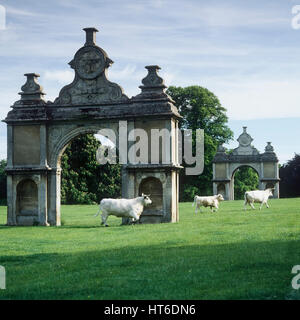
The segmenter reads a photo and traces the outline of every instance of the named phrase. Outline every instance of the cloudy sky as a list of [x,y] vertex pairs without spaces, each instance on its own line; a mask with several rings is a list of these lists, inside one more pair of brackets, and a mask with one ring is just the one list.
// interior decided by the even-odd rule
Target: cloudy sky
[[[248,126],[248,131],[255,139],[253,144],[262,152],[267,142],[271,140],[282,163],[293,157],[295,152],[300,153],[300,145],[298,140],[300,136],[300,29],[292,28],[292,20],[295,15],[292,10],[300,1],[286,0],[204,0],[67,0],[39,1],[35,0],[0,0],[0,4],[6,9],[6,28],[0,31],[0,118],[4,119],[12,103],[18,99],[18,93],[24,82],[23,73],[35,72],[41,75],[39,82],[43,85],[47,100],[53,100],[58,94],[61,87],[71,82],[74,74],[67,63],[71,61],[76,51],[84,44],[85,36],[81,28],[94,26],[100,30],[97,36],[97,44],[102,47],[115,62],[109,70],[109,80],[119,83],[130,97],[138,93],[141,80],[146,74],[145,65],[157,64],[162,68],[161,73],[167,85],[183,86],[198,85],[208,88],[218,96],[223,106],[227,108],[229,123],[237,138],[242,131],[242,126]],[[6,157],[6,124],[0,123],[0,159]],[[235,139],[229,146],[234,148],[237,144]]]

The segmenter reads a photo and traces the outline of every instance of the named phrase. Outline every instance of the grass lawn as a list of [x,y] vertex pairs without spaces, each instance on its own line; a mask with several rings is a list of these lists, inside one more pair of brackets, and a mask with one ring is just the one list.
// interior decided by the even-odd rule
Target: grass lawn
[[194,210],[190,203],[180,203],[180,223],[171,224],[120,226],[121,219],[112,217],[108,218],[109,228],[100,226],[100,217],[93,216],[97,211],[97,206],[62,206],[62,218],[64,225],[60,227],[6,227],[6,207],[0,207],[0,264],[6,268],[7,279],[6,290],[0,290],[0,299],[295,299],[300,298],[300,293],[291,287],[292,267],[300,264],[300,198],[290,199],[270,200],[271,208],[244,212],[242,201],[232,201],[222,202],[218,213],[211,213],[206,208],[204,213],[195,215]]

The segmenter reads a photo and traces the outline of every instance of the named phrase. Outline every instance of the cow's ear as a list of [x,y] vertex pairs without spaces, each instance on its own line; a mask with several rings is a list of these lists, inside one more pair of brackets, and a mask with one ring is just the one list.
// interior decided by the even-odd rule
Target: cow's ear
[[145,196],[143,192],[142,195],[143,198]]

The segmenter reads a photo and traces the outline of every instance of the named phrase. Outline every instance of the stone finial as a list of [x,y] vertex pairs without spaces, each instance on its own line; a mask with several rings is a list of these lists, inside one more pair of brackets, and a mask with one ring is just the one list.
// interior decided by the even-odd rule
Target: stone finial
[[172,102],[174,101],[165,93],[165,89],[168,87],[164,85],[164,80],[158,75],[158,71],[162,68],[158,67],[160,66],[154,65],[144,67],[148,70],[148,73],[146,77],[142,80],[142,85],[138,87],[143,91],[138,95],[133,98],[136,99],[167,99]]
[[243,126],[243,133],[247,133],[247,126]]
[[271,142],[267,142],[267,146],[265,148],[265,152],[274,152],[274,148],[271,144]]
[[46,94],[43,91],[43,87],[37,82],[37,78],[41,76],[40,75],[33,73],[28,73],[23,75],[27,77],[27,80],[25,84],[21,87],[22,92],[18,93],[21,95],[21,101],[36,100],[43,100],[43,96]]
[[95,46],[96,44],[96,32],[98,32],[98,30],[96,28],[92,27],[88,28],[86,28],[82,29],[86,32],[86,41],[85,46]]
[[221,143],[219,146],[218,144],[217,152],[220,153],[225,153],[226,149]]
[[158,74],[158,72],[161,68],[159,66],[155,65],[150,65],[152,66],[148,66],[144,67],[148,70],[148,73],[146,77],[142,80],[143,86],[140,86],[141,89],[143,90],[143,89],[148,87],[160,89],[161,91],[167,87],[164,85],[164,81]]

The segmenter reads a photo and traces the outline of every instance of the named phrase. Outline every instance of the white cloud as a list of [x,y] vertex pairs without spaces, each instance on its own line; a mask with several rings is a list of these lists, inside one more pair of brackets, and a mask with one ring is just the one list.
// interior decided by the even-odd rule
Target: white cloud
[[44,79],[46,80],[55,81],[63,85],[68,84],[72,82],[74,78],[74,73],[73,71],[65,70],[49,70],[44,72]]
[[252,119],[300,117],[300,93],[299,89],[300,85],[300,81],[295,82],[279,81],[256,81],[248,82],[242,81],[228,84],[227,88],[216,90],[216,92],[223,106],[227,108],[229,118],[233,120],[241,120]]
[[24,10],[19,9],[9,6],[5,6],[6,10],[7,13],[12,15],[27,16],[31,17],[36,16],[40,15],[39,14],[35,12]]

